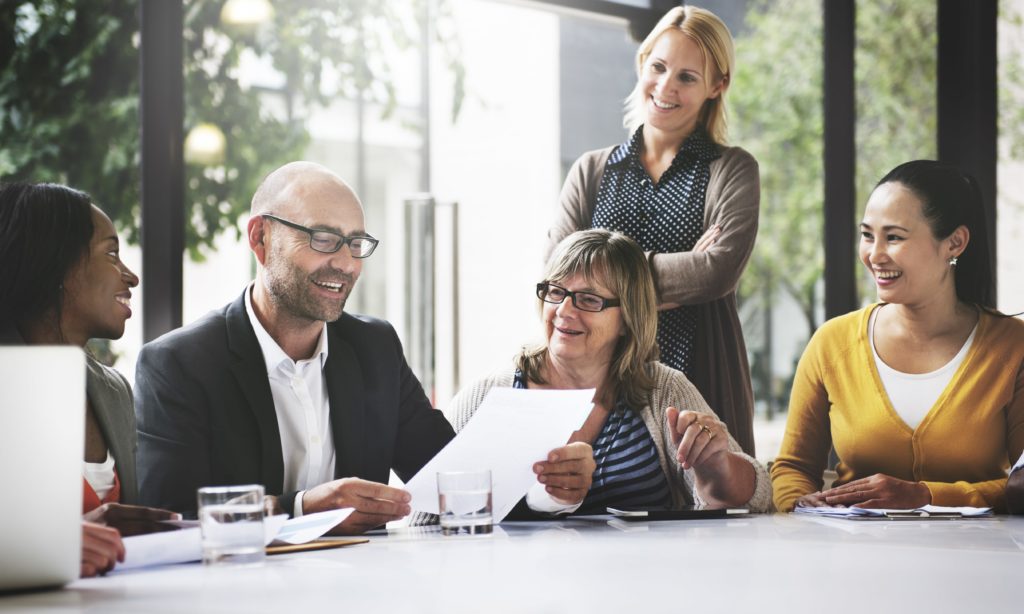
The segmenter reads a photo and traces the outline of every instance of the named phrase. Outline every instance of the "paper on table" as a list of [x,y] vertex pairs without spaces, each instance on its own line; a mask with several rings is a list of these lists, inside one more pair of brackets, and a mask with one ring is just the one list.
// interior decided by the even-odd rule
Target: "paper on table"
[[545,459],[550,450],[564,445],[573,432],[581,426],[591,410],[595,390],[549,390],[493,388],[464,429],[404,486],[412,495],[412,510],[438,514],[437,472],[491,469],[492,479],[492,506],[494,522],[500,522],[537,479],[531,468],[534,462]]
[[845,507],[794,507],[794,513],[828,517],[846,518],[869,517],[884,517],[888,515],[904,515],[921,514],[923,518],[929,515],[958,515],[964,518],[991,516],[991,507],[953,507],[926,505],[921,507],[912,509],[896,509]]
[[276,534],[273,540],[275,544],[283,543],[292,544],[299,544],[308,542],[318,538],[343,521],[353,512],[355,508],[344,508],[301,516],[287,521]]
[[[115,566],[115,571],[157,565],[181,563],[202,560],[201,529],[196,526],[175,531],[155,533],[124,538],[125,554],[125,561]],[[269,544],[287,520],[286,514],[264,518],[265,544]]]
[[[123,570],[156,565],[181,563],[202,560],[201,531],[197,525],[179,530],[124,538],[126,556],[124,562],[117,565],[114,570]],[[264,518],[265,545],[275,542],[297,544],[308,542],[321,536],[353,513],[353,508],[344,508],[288,519],[287,514]],[[175,521],[175,524],[187,525],[199,521]]]
[[201,536],[199,527],[194,527],[172,531],[128,537],[124,538],[125,554],[124,562],[117,564],[114,571],[119,571],[148,566],[189,562],[201,559]]

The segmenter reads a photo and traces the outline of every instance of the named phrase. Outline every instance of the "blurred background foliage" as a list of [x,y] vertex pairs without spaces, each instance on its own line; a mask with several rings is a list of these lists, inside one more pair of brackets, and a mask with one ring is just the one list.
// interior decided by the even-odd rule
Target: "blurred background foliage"
[[[274,2],[268,21],[258,25],[227,23],[221,18],[226,0],[191,0],[184,5],[185,135],[201,123],[218,127],[225,138],[224,152],[220,159],[186,165],[186,245],[192,258],[200,260],[220,233],[236,228],[237,219],[248,212],[250,198],[263,175],[284,162],[301,158],[310,139],[304,123],[311,106],[360,97],[389,115],[397,103],[392,62],[398,52],[415,47],[421,40],[422,0],[379,2],[371,0],[291,0]],[[0,179],[62,182],[86,191],[107,212],[127,241],[138,244],[140,200],[139,37],[139,3],[132,0],[29,0],[0,3]],[[266,92],[245,82],[239,69],[243,59],[268,64],[281,80],[273,93],[281,108],[268,108]],[[462,76],[454,30],[438,29],[456,87],[461,90]],[[456,118],[462,97],[457,91],[452,116]]]

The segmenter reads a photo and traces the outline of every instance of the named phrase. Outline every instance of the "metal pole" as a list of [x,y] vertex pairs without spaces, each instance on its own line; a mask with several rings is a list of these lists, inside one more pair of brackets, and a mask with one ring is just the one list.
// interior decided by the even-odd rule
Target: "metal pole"
[[433,399],[434,378],[434,199],[430,194],[418,194],[405,199],[406,259],[405,265],[406,295],[405,313],[406,353],[410,367],[418,377],[428,395]]

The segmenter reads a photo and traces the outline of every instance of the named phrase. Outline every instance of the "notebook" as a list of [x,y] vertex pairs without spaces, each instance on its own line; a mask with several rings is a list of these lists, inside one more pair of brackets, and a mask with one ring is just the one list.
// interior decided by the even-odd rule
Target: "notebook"
[[0,517],[0,591],[61,586],[79,577],[80,563],[82,492],[82,469],[86,392],[85,356],[80,348],[65,346],[42,346],[22,347],[0,346]]

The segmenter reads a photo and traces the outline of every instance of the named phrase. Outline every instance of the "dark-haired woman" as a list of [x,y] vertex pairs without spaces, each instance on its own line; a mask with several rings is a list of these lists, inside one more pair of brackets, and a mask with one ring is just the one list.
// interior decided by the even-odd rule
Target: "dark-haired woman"
[[[74,345],[84,348],[90,338],[116,339],[121,337],[130,314],[131,289],[139,284],[138,277],[121,262],[118,237],[111,221],[84,193],[61,185],[12,183],[0,186],[0,279],[0,343],[12,345]],[[120,534],[128,535],[171,528],[158,522],[177,516],[171,512],[132,505],[138,497],[135,470],[136,437],[132,395],[127,380],[119,373],[87,356],[87,403],[85,409],[86,436],[83,469],[83,533],[82,575],[94,575],[112,567],[116,559],[123,558],[123,547],[118,536],[98,524],[116,528]]]
[[[776,508],[787,512],[797,506],[855,506],[878,508],[913,508],[928,504],[951,506],[986,506],[1005,513],[1007,469],[1024,449],[1024,322],[998,313],[993,307],[992,272],[981,197],[975,179],[957,169],[934,161],[914,161],[898,166],[880,181],[869,199],[861,225],[860,257],[875,281],[880,302],[825,323],[812,337],[797,368],[783,447],[771,470]],[[839,459],[835,486],[822,492],[822,475],[833,444]]]

